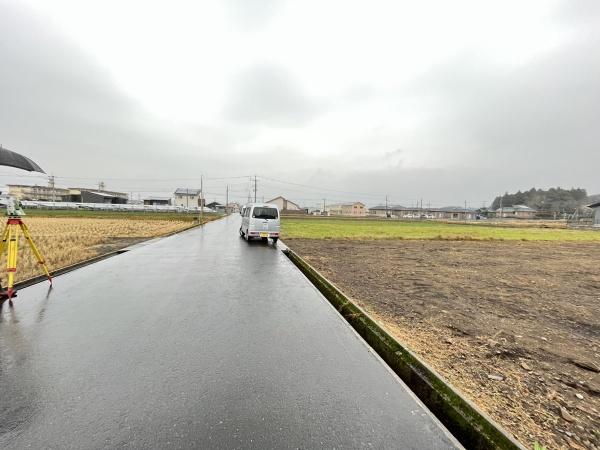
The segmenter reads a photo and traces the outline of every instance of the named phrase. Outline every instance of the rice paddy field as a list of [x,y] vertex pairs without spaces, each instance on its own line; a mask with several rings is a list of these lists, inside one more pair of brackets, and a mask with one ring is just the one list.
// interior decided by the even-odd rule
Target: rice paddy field
[[[93,211],[75,214],[62,211],[37,211],[24,217],[24,221],[29,228],[31,236],[44,257],[51,272],[58,269],[146,240],[182,230],[193,225],[197,215],[174,214],[97,213]],[[16,278],[17,282],[42,274],[42,270],[20,232],[20,238]],[[2,285],[6,286],[6,249],[0,257],[0,278]],[[213,220],[219,216],[206,214],[204,221]]]
[[590,230],[577,230],[562,228],[557,228],[544,224],[544,227],[536,227],[528,223],[523,226],[509,222],[505,226],[494,223],[473,222],[473,224],[429,221],[415,222],[392,220],[317,218],[283,218],[282,223],[282,233],[285,239],[291,238],[318,239],[342,239],[361,240],[386,239],[397,240],[401,239],[432,240],[478,240],[521,241],[587,241],[600,242],[600,231]]

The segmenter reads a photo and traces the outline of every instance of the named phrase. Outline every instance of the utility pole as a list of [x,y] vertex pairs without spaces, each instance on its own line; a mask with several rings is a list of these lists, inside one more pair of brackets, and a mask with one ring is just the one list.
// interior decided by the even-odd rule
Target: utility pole
[[49,178],[48,184],[49,186],[52,190],[52,201],[54,204],[55,200],[55,179],[54,175],[50,175]]
[[322,215],[323,217],[326,213],[326,200],[324,197],[323,202],[323,208]]
[[504,217],[503,216],[503,197],[501,197],[500,200],[500,218]]
[[467,202],[465,199],[464,206],[465,204],[464,211],[464,215],[466,221],[467,218]]
[[229,202],[228,199],[229,187],[227,184],[226,189],[226,199],[225,208],[225,212],[228,213],[228,206]]
[[254,203],[256,203],[257,199],[257,177],[255,174],[254,181]]
[[100,191],[103,191],[105,188],[105,183],[102,181],[100,181],[98,186]]
[[420,214],[419,218],[422,219],[423,213],[423,200],[421,197],[420,202]]
[[387,219],[389,217],[388,204],[388,195],[386,195],[385,200],[386,216]]
[[203,221],[203,213],[204,205],[203,186],[203,175],[201,175],[201,181],[200,200],[200,225],[202,225]]

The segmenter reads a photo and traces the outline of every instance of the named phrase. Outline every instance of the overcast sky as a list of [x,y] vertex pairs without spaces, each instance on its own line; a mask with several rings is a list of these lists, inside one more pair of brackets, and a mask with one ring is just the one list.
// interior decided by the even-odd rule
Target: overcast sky
[[[259,196],[283,195],[310,207],[323,197],[381,203],[387,193],[393,203],[409,204],[419,199],[437,206],[467,202],[476,207],[505,191],[552,186],[585,187],[591,195],[600,191],[600,2],[596,0],[486,1],[216,0],[164,1],[0,0],[0,144],[29,156],[57,178],[57,185],[92,185],[104,179],[108,188],[146,193],[170,192],[176,187],[196,187],[200,172],[207,177],[207,191],[217,197],[230,184],[233,199],[247,196],[248,178],[217,180],[213,178],[257,175],[327,190],[259,179]],[[1,168],[0,184],[15,181],[13,169]],[[46,183],[43,178],[21,178],[27,182]]]

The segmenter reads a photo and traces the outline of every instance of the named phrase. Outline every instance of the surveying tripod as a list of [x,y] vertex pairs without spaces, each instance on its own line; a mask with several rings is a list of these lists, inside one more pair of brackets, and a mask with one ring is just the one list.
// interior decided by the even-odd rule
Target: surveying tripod
[[28,228],[21,218],[25,214],[17,200],[9,198],[7,204],[7,213],[8,219],[2,235],[2,240],[0,243],[0,256],[4,251],[6,247],[8,249],[7,260],[7,274],[8,282],[6,291],[0,291],[0,300],[8,298],[12,305],[12,298],[16,292],[13,287],[14,285],[14,278],[16,273],[19,237],[19,230],[21,230],[26,240],[40,265],[42,265],[44,272],[52,285],[52,278],[44,260],[40,252],[31,238]]

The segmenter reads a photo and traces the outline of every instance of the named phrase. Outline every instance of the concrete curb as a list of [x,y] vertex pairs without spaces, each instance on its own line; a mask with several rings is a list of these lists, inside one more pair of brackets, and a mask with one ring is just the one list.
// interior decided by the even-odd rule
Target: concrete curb
[[359,307],[351,302],[339,289],[293,251],[285,248],[283,251],[288,257],[319,290],[347,321],[380,356],[430,410],[466,448],[483,449],[526,449],[518,441],[461,394],[423,361],[391,336]]

